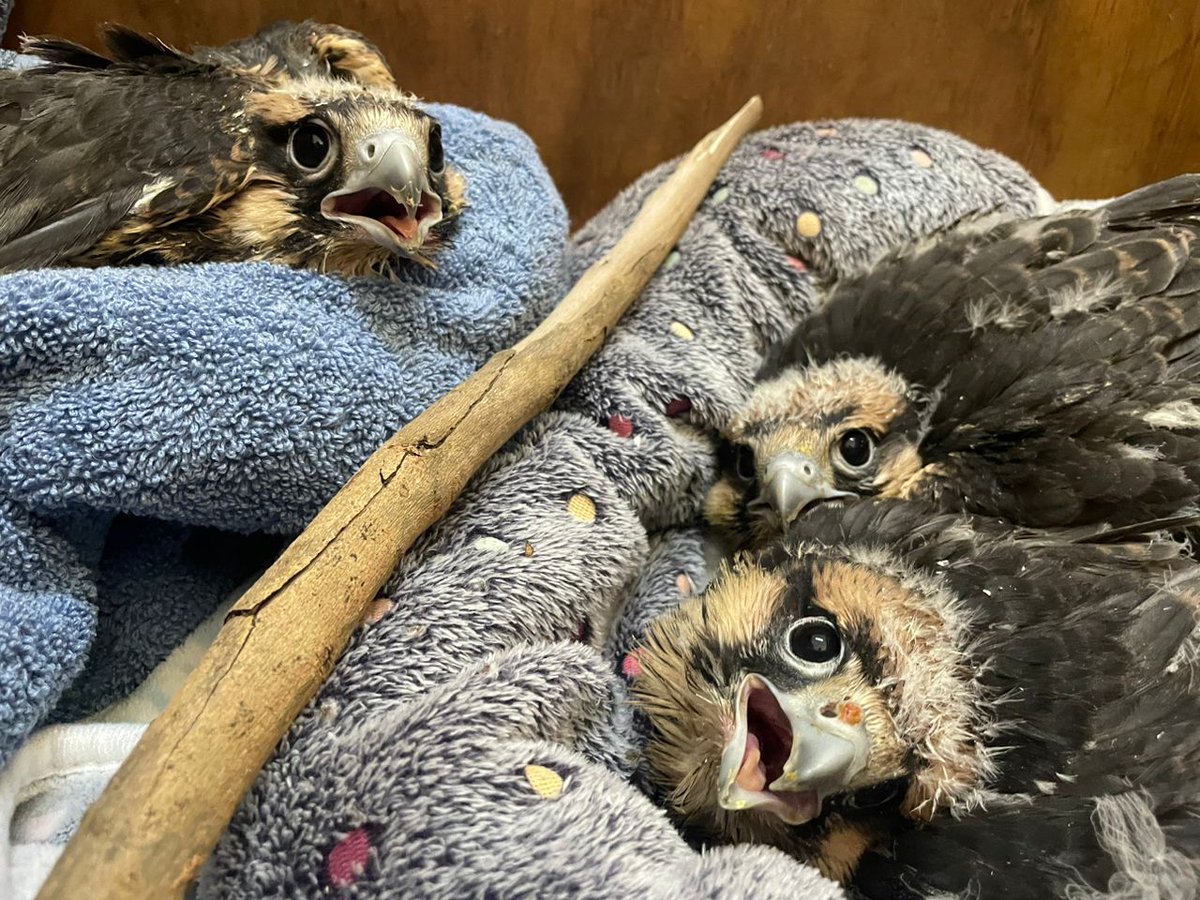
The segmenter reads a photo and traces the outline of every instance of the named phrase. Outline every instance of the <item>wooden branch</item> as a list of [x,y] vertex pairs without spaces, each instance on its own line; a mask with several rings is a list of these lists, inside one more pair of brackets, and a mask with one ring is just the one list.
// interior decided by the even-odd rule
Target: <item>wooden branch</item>
[[620,241],[586,273],[540,326],[514,347],[501,353],[392,437],[364,465],[232,609],[215,643],[167,709],[157,718],[84,819],[38,896],[44,900],[121,898],[154,900],[183,894],[229,822],[239,802],[293,719],[315,694],[405,550],[445,512],[480,466],[530,419],[547,408],[603,342],[681,236],[723,163],[760,116],[762,103],[756,96],[720,129],[708,135],[649,198]]

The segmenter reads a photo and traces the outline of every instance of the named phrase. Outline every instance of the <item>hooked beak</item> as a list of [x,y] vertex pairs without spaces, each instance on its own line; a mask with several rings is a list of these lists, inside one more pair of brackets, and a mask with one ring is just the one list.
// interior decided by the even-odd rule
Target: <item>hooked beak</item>
[[400,253],[413,254],[426,242],[430,229],[443,219],[443,201],[431,188],[427,168],[421,161],[422,155],[411,136],[398,131],[387,131],[369,135],[361,140],[349,164],[344,187],[325,196],[321,204],[321,213],[329,219],[354,225],[381,246]]
[[804,824],[819,815],[825,798],[841,791],[866,767],[871,744],[858,705],[848,701],[817,706],[820,701],[781,692],[763,677],[751,673],[744,678],[737,693],[734,733],[723,750],[718,787],[718,803],[727,810],[757,809],[772,812],[789,825]]
[[855,496],[849,492],[837,490],[824,478],[818,465],[811,457],[797,452],[786,452],[774,457],[768,462],[762,484],[764,495],[786,526],[811,505],[822,500]]

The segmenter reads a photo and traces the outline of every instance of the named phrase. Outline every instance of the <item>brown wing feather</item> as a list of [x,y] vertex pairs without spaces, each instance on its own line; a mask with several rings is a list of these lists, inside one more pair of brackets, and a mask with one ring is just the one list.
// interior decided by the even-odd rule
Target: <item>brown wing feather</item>
[[45,67],[0,73],[0,108],[7,110],[0,132],[0,270],[51,265],[78,257],[125,222],[144,198],[149,221],[172,221],[211,204],[215,198],[236,188],[246,164],[237,162],[233,151],[239,136],[231,118],[247,89],[245,82],[211,67],[192,64],[163,45],[148,41],[138,48],[128,32],[121,32],[127,59],[102,65],[94,56],[58,41],[30,44],[45,54]]

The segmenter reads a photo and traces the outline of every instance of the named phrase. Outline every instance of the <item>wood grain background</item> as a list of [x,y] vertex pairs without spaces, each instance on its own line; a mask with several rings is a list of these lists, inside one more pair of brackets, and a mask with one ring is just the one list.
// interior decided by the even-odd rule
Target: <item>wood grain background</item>
[[282,18],[330,20],[365,32],[385,50],[403,86],[426,98],[463,104],[517,123],[534,137],[578,224],[644,170],[687,149],[709,126],[726,118],[753,92],[764,95],[767,124],[826,117],[873,116],[905,118],[945,128],[1012,155],[1060,197],[1105,196],[1200,166],[1200,3],[1193,0],[716,0],[91,0],[18,0],[5,45],[19,33],[52,33],[93,44],[97,23],[109,20],[148,30],[177,45],[220,43]]

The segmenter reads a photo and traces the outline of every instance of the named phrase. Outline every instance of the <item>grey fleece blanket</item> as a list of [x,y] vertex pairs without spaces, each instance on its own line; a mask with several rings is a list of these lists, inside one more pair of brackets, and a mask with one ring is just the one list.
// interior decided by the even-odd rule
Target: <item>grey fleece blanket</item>
[[[613,337],[550,412],[540,417],[487,466],[445,519],[407,557],[322,691],[295,724],[258,780],[201,876],[200,897],[738,897],[838,897],[839,888],[772,849],[743,846],[696,851],[637,787],[639,728],[625,700],[624,680],[637,675],[636,643],[649,619],[705,585],[704,552],[697,524],[703,494],[713,478],[713,436],[747,395],[764,355],[821,296],[823,284],[858,269],[885,250],[981,212],[1029,214],[1045,195],[1018,165],[947,134],[891,121],[840,121],[786,127],[756,134],[736,152],[684,237]],[[566,256],[574,278],[611,245],[669,165],[637,182],[575,237]]]

